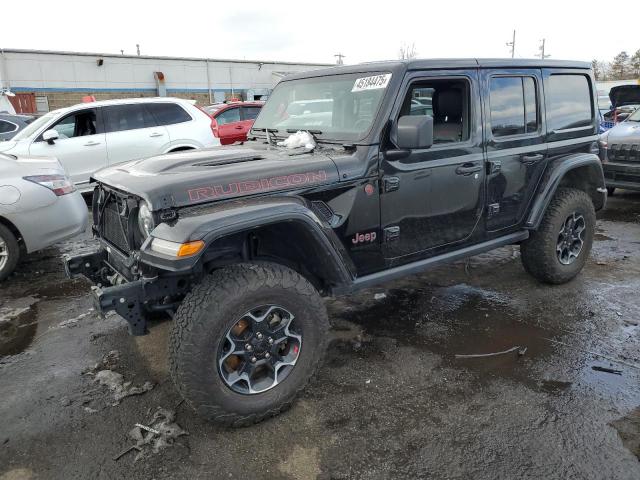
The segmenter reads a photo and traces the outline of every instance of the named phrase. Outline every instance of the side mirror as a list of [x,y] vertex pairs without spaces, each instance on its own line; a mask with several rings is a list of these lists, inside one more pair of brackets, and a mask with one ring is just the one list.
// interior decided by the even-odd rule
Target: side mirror
[[55,140],[59,139],[59,135],[57,131],[55,129],[51,129],[46,131],[42,134],[42,136],[43,140],[47,142],[48,144],[53,145],[55,142]]
[[396,136],[399,149],[419,149],[428,148],[433,145],[433,118],[430,116],[415,116],[407,115],[399,118],[396,127]]

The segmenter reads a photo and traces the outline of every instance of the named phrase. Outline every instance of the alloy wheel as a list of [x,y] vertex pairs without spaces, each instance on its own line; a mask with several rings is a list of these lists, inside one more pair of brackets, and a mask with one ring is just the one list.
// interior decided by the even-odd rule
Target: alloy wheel
[[217,357],[219,373],[224,382],[234,391],[241,394],[255,394],[264,392],[278,385],[291,373],[299,357],[302,344],[302,336],[295,328],[295,316],[282,306],[269,305],[256,308],[244,314],[229,329],[219,347]]
[[8,261],[9,257],[9,253],[8,246],[5,240],[1,237],[0,238],[0,271],[4,268]]
[[574,212],[567,217],[560,230],[558,237],[556,249],[557,257],[561,264],[566,265],[572,264],[578,257],[584,245],[584,234],[586,230],[586,223],[584,217],[576,212]]

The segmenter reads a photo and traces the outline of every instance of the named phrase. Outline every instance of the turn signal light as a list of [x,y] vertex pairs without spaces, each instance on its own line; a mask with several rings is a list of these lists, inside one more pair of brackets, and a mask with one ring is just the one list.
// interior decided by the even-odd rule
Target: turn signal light
[[193,241],[194,242],[183,243],[178,250],[177,257],[181,257],[190,256],[198,253],[203,249],[205,244],[203,240]]
[[150,248],[153,251],[171,257],[185,257],[194,255],[198,253],[203,249],[205,245],[204,241],[200,240],[190,242],[182,243],[173,242],[157,238],[154,238],[151,243]]

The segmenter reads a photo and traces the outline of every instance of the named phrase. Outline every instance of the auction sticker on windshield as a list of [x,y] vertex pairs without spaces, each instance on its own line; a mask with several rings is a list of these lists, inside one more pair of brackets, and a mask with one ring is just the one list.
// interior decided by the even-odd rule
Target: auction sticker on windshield
[[386,73],[388,74],[384,74],[360,78],[356,79],[356,80],[352,89],[351,92],[355,92],[367,90],[382,89],[386,88],[389,82],[392,75],[391,73]]

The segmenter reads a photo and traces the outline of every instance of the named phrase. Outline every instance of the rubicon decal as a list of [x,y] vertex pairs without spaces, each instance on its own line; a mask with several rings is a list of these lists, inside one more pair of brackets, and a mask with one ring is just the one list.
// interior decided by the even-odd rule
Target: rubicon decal
[[263,192],[291,187],[296,187],[323,182],[327,180],[327,174],[323,169],[318,171],[292,174],[254,180],[250,180],[210,186],[202,186],[187,190],[190,200],[194,201],[228,197],[239,194],[247,194]]
[[355,245],[360,244],[374,242],[377,237],[377,235],[375,231],[374,232],[364,233],[356,233],[352,239],[352,243]]

